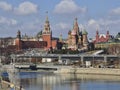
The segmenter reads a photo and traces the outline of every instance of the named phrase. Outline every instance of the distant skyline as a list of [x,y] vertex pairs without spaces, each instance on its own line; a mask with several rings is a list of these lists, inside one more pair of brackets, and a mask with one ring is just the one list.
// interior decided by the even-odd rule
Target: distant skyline
[[62,34],[63,38],[67,38],[68,34],[68,31],[72,29],[73,27],[74,21],[76,17],[78,18],[78,22],[80,29],[83,28],[85,28],[88,33],[88,37],[90,38],[94,38],[96,33],[96,29],[98,29],[101,34],[106,34],[106,31],[109,30],[111,35],[112,34],[115,35],[119,32],[120,32],[120,0],[0,0],[0,37],[15,37],[18,30],[20,30],[22,35],[26,34],[30,36],[34,36],[43,29],[47,13],[45,12],[48,12],[48,15],[51,27],[51,30],[53,34],[53,37],[59,37],[60,34]]

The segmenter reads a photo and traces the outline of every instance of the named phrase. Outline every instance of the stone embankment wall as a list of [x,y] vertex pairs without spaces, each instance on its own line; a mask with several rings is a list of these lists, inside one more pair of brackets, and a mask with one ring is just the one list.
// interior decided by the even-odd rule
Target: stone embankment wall
[[120,75],[120,69],[116,69],[106,68],[62,68],[57,71],[54,72],[57,73],[69,73],[82,74],[92,74],[105,75]]
[[[10,84],[12,83],[5,81],[2,80],[2,87],[3,89],[1,90],[12,90],[10,88]],[[19,86],[15,86],[15,90],[16,90],[26,90],[22,88],[20,89],[20,87]]]

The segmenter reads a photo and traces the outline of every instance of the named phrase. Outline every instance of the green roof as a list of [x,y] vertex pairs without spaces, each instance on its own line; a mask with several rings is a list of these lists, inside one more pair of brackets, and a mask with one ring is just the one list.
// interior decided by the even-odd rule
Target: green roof
[[120,32],[116,35],[116,39],[119,39],[120,37]]
[[42,31],[41,31],[37,33],[37,36],[42,35]]
[[85,29],[82,31],[82,35],[87,35],[88,33]]

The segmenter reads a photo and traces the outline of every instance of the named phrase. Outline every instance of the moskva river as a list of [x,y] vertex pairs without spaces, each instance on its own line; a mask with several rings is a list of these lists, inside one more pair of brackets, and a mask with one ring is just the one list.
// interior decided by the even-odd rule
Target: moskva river
[[101,75],[91,75],[75,74],[58,74],[42,72],[43,73],[31,72],[20,72],[19,76],[19,80],[16,81],[20,81],[22,86],[25,90],[120,90],[120,76]]

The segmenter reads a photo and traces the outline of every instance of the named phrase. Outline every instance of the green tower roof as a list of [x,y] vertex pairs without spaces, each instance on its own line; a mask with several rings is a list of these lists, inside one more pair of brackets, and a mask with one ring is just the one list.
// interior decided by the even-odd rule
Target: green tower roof
[[88,33],[85,29],[82,31],[82,35],[87,35]]
[[120,37],[120,32],[116,35],[116,39],[119,39]]
[[37,33],[37,36],[42,35],[42,31],[41,31]]

